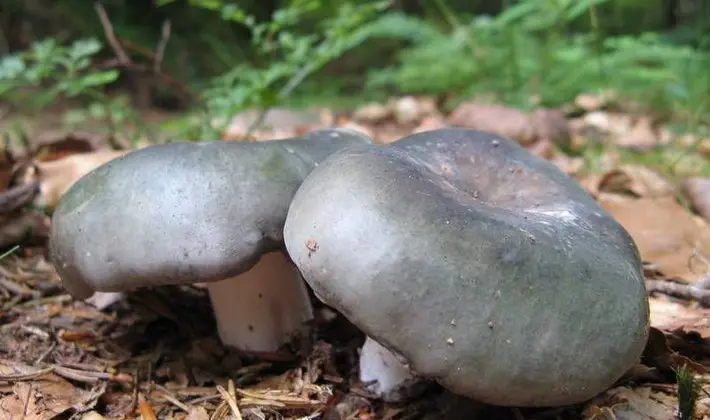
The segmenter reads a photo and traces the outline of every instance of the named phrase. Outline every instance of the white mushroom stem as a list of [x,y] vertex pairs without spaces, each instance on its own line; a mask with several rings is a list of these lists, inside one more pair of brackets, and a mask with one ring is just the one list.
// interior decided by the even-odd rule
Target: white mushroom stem
[[406,398],[408,394],[408,389],[412,387],[418,380],[396,355],[386,348],[371,338],[367,337],[360,353],[359,370],[359,379],[364,383],[374,382],[366,387],[368,390],[379,397],[389,401],[396,401]]
[[86,299],[85,301],[99,310],[103,310],[107,308],[113,304],[119,301],[124,298],[124,293],[120,292],[94,292],[93,295]]
[[216,282],[206,284],[215,314],[219,336],[224,344],[243,351],[260,352],[275,352],[295,335],[307,331],[306,323],[313,318],[313,309],[305,284],[296,268],[283,252],[272,252],[263,255],[257,264],[248,271],[235,277]]

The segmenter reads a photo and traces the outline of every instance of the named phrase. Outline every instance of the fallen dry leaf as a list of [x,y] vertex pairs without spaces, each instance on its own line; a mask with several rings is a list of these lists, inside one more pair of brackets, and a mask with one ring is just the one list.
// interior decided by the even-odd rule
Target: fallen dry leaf
[[244,140],[250,128],[253,128],[252,136],[260,140],[266,140],[290,137],[303,133],[332,125],[335,117],[331,111],[326,109],[293,110],[284,108],[272,108],[265,115],[261,122],[253,127],[262,111],[252,110],[242,112],[234,116],[221,135],[224,140]]
[[106,142],[103,136],[85,132],[75,132],[59,136],[42,134],[32,140],[35,145],[34,156],[42,156],[42,160],[55,160],[76,153],[86,153],[94,151],[100,148]]
[[692,215],[676,202],[674,197],[648,198],[631,198],[613,194],[600,194],[598,200],[623,226],[630,234],[636,243],[643,259],[653,263],[668,277],[678,278],[688,282],[694,282],[703,276],[705,270],[710,270],[710,266],[699,269],[697,264],[693,264],[694,257],[698,252],[702,255],[710,255],[710,230],[707,223],[700,218]]
[[105,420],[106,418],[97,412],[92,410],[82,415],[81,420]]
[[55,159],[76,153],[84,153],[93,151],[107,146],[107,140],[105,136],[100,134],[74,130],[71,132],[43,131],[35,135],[24,137],[22,141],[12,141],[8,142],[4,145],[7,153],[15,160],[32,157],[39,157],[43,160]]
[[596,111],[585,114],[578,122],[580,123],[574,127],[580,131],[583,136],[587,137],[610,136],[618,138],[630,132],[633,125],[633,116],[628,114],[600,111]]
[[364,125],[345,119],[341,119],[336,123],[337,127],[351,130],[359,132],[363,134],[372,139],[374,139],[375,134],[372,129]]
[[540,157],[550,160],[557,154],[558,154],[554,144],[549,140],[543,139],[538,141],[529,147],[529,151],[533,154]]
[[701,139],[697,144],[697,151],[705,157],[710,157],[710,139]]
[[584,93],[580,94],[575,98],[574,102],[577,107],[587,112],[595,111],[607,106],[611,102],[616,99],[616,92],[609,90],[599,93]]
[[540,140],[549,140],[556,144],[565,144],[569,142],[570,136],[570,128],[564,116],[560,111],[545,109],[539,109],[533,113],[529,113],[516,109],[497,104],[493,105],[471,102],[466,102],[458,106],[451,114],[447,120],[448,125],[487,131],[516,140],[523,146],[529,146]]
[[[677,404],[676,396],[663,392],[655,391],[650,387],[639,387],[632,389],[625,387],[618,387],[610,390],[591,401],[583,413],[584,420],[669,420],[674,418]],[[611,417],[603,415],[611,411]]]
[[542,108],[536,110],[532,115],[532,120],[535,130],[537,141],[548,141],[554,144],[565,145],[569,144],[571,137],[571,130],[568,122],[563,113],[559,110]]
[[645,116],[640,118],[634,123],[629,131],[616,137],[616,143],[620,146],[640,150],[649,150],[659,144],[659,137],[651,118]]
[[710,220],[710,178],[694,177],[685,180],[681,182],[681,190],[690,203],[693,209],[706,220]]
[[595,194],[602,192],[632,195],[638,197],[654,197],[669,196],[675,194],[675,188],[672,183],[659,173],[649,168],[639,165],[624,165],[619,168],[610,171],[599,177],[595,185],[590,186]]
[[622,147],[644,151],[648,150],[660,144],[662,135],[654,120],[647,116],[637,116],[629,114],[615,112],[593,111],[576,120],[572,125],[576,133],[582,137],[600,140],[605,138],[609,139],[615,144]]
[[443,117],[439,116],[428,116],[423,119],[417,127],[413,130],[412,134],[444,128],[446,127],[445,121],[444,121]]
[[573,176],[577,174],[585,165],[584,158],[578,157],[570,157],[563,154],[559,154],[559,155],[551,159],[552,163],[553,163],[561,170],[567,174]]
[[149,402],[145,400],[144,396],[139,396],[138,409],[139,413],[140,413],[143,420],[157,420],[154,409]]
[[371,137],[376,143],[385,144],[395,141],[412,134],[412,130],[416,127],[405,126],[394,122],[386,122],[386,123],[371,127],[373,135]]
[[650,327],[649,336],[642,357],[643,364],[647,366],[656,368],[661,372],[671,375],[681,367],[685,366],[699,374],[707,373],[707,368],[701,364],[695,362],[675,351],[670,347],[665,333],[654,327]]
[[205,409],[206,408],[201,407],[197,406],[199,407],[190,407],[190,410],[185,420],[209,420],[210,417]]
[[105,163],[124,155],[131,150],[116,151],[112,150],[101,150],[92,152],[70,155],[60,159],[51,161],[35,161],[19,170],[14,177],[17,184],[23,185],[38,181],[40,185],[40,194],[34,199],[34,204],[39,207],[53,210],[59,200],[70,187],[84,175]]
[[424,115],[424,111],[417,100],[417,99],[411,96],[406,96],[396,100],[394,107],[394,116],[396,122],[403,125],[416,123]]
[[445,126],[444,119],[438,109],[438,105],[435,98],[423,96],[419,97],[413,96],[405,96],[400,98],[390,98],[386,104],[370,103],[354,111],[351,115],[352,120],[343,115],[338,117],[335,125],[342,127],[349,125],[355,125],[356,129],[365,133],[377,143],[385,144],[416,133],[440,128]]
[[378,123],[390,118],[391,118],[393,113],[391,107],[379,103],[373,102],[364,105],[354,111],[352,116],[355,121],[369,123]]
[[[93,393],[77,388],[68,381],[50,372],[45,373],[31,381],[16,381],[12,386],[12,392],[0,398],[0,411],[3,419],[14,420],[46,420],[53,419],[74,407],[82,406],[97,397]],[[38,369],[4,361],[0,361],[0,375],[15,375],[34,371]]]
[[345,397],[335,403],[328,406],[323,413],[324,420],[344,420],[351,416],[351,413],[369,413],[373,411],[372,404],[366,398],[356,395],[346,395]]
[[710,337],[710,309],[700,308],[692,308],[686,303],[677,302],[664,297],[654,297],[649,297],[650,313],[650,321],[652,326],[661,330],[671,331],[681,328],[698,332],[703,337]]

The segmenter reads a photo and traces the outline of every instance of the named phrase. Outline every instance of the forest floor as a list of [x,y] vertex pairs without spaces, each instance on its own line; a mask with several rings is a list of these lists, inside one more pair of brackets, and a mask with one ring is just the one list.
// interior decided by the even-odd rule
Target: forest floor
[[[314,129],[337,125],[360,130],[384,144],[418,131],[453,125],[488,130],[517,140],[534,153],[547,158],[574,178],[631,233],[643,257],[651,311],[651,334],[641,362],[609,390],[588,402],[570,407],[538,409],[516,409],[486,406],[458,397],[434,386],[418,399],[402,404],[385,404],[371,397],[357,380],[357,351],[364,338],[346,319],[318,303],[314,343],[310,351],[251,355],[224,348],[217,338],[207,290],[190,286],[172,286],[134,292],[114,301],[80,301],[67,294],[45,253],[51,210],[64,191],[83,174],[121,152],[110,152],[101,124],[67,128],[50,115],[34,121],[32,133],[23,141],[6,142],[0,177],[5,192],[0,197],[0,248],[20,247],[0,260],[0,419],[102,418],[269,419],[528,419],[675,419],[678,403],[676,371],[685,365],[703,387],[710,379],[710,227],[710,137],[678,133],[672,123],[607,96],[581,96],[567,108],[526,113],[501,106],[474,102],[462,104],[450,114],[441,113],[434,99],[414,97],[394,98],[386,104],[368,104],[352,112],[334,113],[327,109],[305,110],[274,109],[247,141],[262,141],[299,135]],[[255,115],[247,113],[236,117],[224,134],[224,140],[241,141]],[[710,418],[710,395],[701,391],[697,401],[697,418]]]

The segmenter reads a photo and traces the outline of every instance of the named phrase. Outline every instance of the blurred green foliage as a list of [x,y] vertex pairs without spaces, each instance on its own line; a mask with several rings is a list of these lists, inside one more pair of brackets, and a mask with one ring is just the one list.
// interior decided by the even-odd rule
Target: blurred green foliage
[[[371,1],[301,0],[273,1],[185,0],[105,0],[102,4],[110,17],[114,32],[132,58],[150,68],[150,58],[161,41],[161,24],[169,19],[172,29],[161,64],[162,71],[187,86],[194,95],[182,105],[187,114],[164,128],[174,130],[176,137],[200,139],[217,138],[220,127],[213,122],[225,123],[231,115],[248,108],[264,109],[285,103],[306,103],[345,97],[356,103],[395,94],[447,94],[459,100],[480,94],[523,108],[561,105],[573,99],[578,93],[610,89],[694,124],[705,122],[709,111],[710,71],[710,6],[701,0],[473,0]],[[0,97],[19,107],[44,105],[61,96],[87,98],[87,107],[71,113],[72,120],[101,117],[116,126],[133,117],[131,106],[123,100],[111,102],[111,89],[127,84],[126,68],[105,68],[97,64],[116,57],[105,41],[104,29],[92,4],[83,0],[35,1],[7,0],[0,11],[0,48],[8,52],[0,63]]]
[[[522,0],[494,17],[474,16],[467,20],[459,19],[442,1],[438,1],[442,15],[449,17],[451,30],[443,29],[416,17],[399,14],[390,14],[381,18],[378,34],[383,37],[397,37],[409,41],[409,46],[399,52],[396,63],[386,68],[372,71],[368,80],[371,90],[392,85],[398,90],[408,92],[422,91],[432,93],[444,91],[464,92],[464,96],[485,92],[494,94],[501,100],[523,107],[561,105],[583,92],[614,89],[628,96],[664,109],[708,111],[707,95],[710,91],[710,52],[707,48],[710,34],[699,32],[697,45],[679,44],[658,33],[648,32],[633,34],[607,35],[599,23],[599,8],[615,2],[608,0],[558,0],[554,1]],[[572,31],[575,22],[587,18],[590,26],[584,31]]]

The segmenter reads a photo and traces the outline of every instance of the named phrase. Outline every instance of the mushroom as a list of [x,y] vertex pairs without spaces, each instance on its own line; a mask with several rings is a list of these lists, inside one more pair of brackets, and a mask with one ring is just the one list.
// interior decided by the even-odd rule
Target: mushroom
[[223,343],[243,351],[273,352],[305,328],[304,324],[312,318],[312,306],[305,284],[284,250],[282,229],[291,199],[302,181],[319,162],[334,151],[353,145],[369,143],[369,139],[353,131],[338,129],[317,130],[303,137],[262,142],[177,142],[146,147],[106,163],[81,178],[61,199],[53,215],[50,239],[50,256],[66,289],[77,298],[87,298],[94,292],[122,292],[140,288],[172,284],[205,283],[213,306],[219,335]]
[[357,325],[368,336],[360,358],[360,380],[377,379],[381,386],[373,390],[384,398],[415,377],[434,380],[454,393],[489,404],[520,407],[565,405],[587,400],[613,384],[640,359],[649,331],[649,310],[639,253],[630,235],[568,176],[546,160],[533,156],[514,141],[482,131],[452,128],[418,133],[384,146],[366,145],[336,152],[321,163],[304,181],[292,201],[283,232],[288,253],[317,297]]

